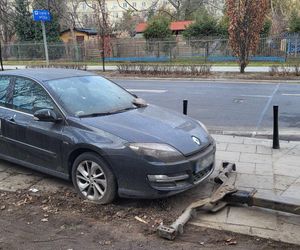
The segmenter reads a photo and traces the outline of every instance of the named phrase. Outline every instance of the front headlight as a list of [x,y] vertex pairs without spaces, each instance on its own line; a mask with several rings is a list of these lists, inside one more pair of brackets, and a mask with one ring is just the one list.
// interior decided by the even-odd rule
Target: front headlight
[[203,123],[198,120],[197,121],[198,123],[207,134],[209,134],[209,132],[207,128]]
[[181,153],[171,146],[170,146],[166,144],[154,143],[132,143],[128,145],[134,152],[143,157],[148,161],[153,162],[160,162],[169,163],[179,161],[184,159],[184,157]]

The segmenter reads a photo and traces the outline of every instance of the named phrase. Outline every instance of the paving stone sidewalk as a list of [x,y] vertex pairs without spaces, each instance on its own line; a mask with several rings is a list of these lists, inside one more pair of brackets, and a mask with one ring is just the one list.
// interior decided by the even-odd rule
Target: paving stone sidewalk
[[[270,140],[218,135],[213,135],[217,142],[217,166],[221,165],[221,161],[228,161],[236,163],[238,175],[237,178],[237,187],[244,190],[250,190],[257,189],[257,191],[266,194],[275,195],[300,199],[300,142],[291,142],[281,141],[281,150],[272,150],[272,141]],[[194,225],[236,232],[249,235],[264,237],[300,245],[300,216],[276,212],[265,209],[241,207],[228,207],[216,214],[201,214],[190,223]]]
[[[281,141],[281,150],[275,150],[271,149],[271,140],[238,137],[222,135],[213,135],[217,142],[217,166],[220,166],[221,161],[228,161],[236,163],[238,175],[237,182],[238,187],[245,190],[255,188],[260,192],[272,195],[274,194],[286,197],[291,197],[296,199],[300,199],[300,142],[291,142]],[[263,209],[255,208],[228,207],[215,214],[202,214],[195,218],[190,223],[194,225],[208,227],[223,230],[227,230],[245,234],[258,236],[298,244],[300,245],[300,216],[281,213]],[[27,190],[35,188],[41,192],[60,192],[64,190],[72,188],[71,183],[47,176],[38,173],[19,166],[2,161],[0,161],[0,190],[5,191],[15,191],[23,189]]]

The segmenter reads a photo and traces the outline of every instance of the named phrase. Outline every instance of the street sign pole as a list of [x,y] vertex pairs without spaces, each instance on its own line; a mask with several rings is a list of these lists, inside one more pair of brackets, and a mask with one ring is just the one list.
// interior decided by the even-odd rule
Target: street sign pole
[[42,26],[42,30],[44,45],[46,61],[47,66],[49,66],[49,58],[48,49],[47,40],[45,24],[46,21],[49,22],[51,21],[51,15],[49,10],[33,10],[33,20],[37,22],[40,21]]
[[43,21],[41,21],[42,29],[43,37],[44,45],[45,53],[46,61],[46,65],[49,66],[49,57],[48,50],[47,39],[46,35],[45,22]]

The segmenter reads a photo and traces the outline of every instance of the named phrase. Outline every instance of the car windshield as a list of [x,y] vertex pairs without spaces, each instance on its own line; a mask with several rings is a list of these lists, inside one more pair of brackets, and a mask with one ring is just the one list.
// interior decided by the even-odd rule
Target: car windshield
[[47,82],[49,87],[64,109],[70,114],[79,117],[84,117],[102,115],[110,114],[135,108],[133,104],[134,96],[129,93],[117,85],[102,77],[98,76],[84,76],[80,77],[75,77],[53,80]]

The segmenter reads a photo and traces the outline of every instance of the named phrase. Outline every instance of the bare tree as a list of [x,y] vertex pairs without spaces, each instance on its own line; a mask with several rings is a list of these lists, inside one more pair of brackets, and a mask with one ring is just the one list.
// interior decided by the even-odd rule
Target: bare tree
[[15,33],[15,31],[14,22],[15,12],[11,3],[11,1],[7,0],[0,0],[0,35],[2,42],[6,43],[10,42]]
[[93,17],[94,15],[95,22],[97,29],[98,37],[102,38],[100,43],[99,41],[100,51],[101,51],[102,63],[103,71],[105,71],[105,59],[107,50],[109,45],[110,37],[112,33],[112,29],[108,18],[108,13],[106,5],[106,0],[94,0],[92,5],[89,0],[85,0],[85,2],[89,8],[93,9]]
[[293,10],[299,10],[300,6],[300,1],[282,0],[269,0],[270,2],[270,13],[272,21],[272,33],[275,34],[279,34],[287,30],[288,26],[288,21],[290,17]]
[[13,25],[14,15],[13,8],[11,7],[11,3],[7,0],[0,0],[0,68],[2,71],[4,70],[3,65],[3,58],[2,43],[6,44],[11,41],[12,38],[15,33],[14,23]]

